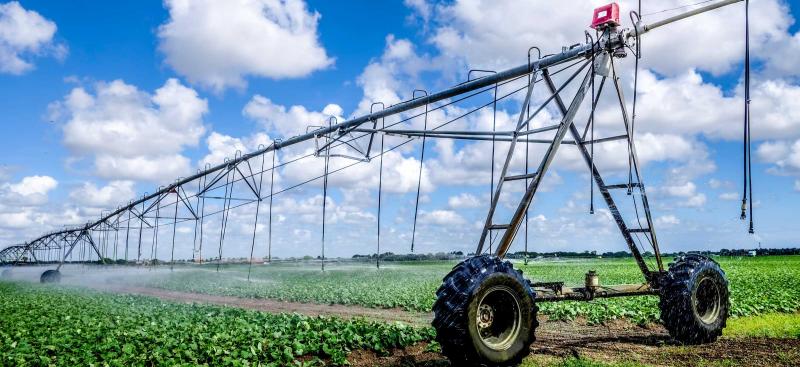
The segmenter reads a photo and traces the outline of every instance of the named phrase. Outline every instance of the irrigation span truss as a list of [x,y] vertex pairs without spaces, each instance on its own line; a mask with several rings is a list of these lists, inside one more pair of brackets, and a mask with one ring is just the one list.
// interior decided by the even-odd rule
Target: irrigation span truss
[[[376,241],[380,255],[381,198],[383,187],[383,156],[412,142],[419,142],[420,161],[411,245],[413,251],[418,219],[422,172],[427,139],[454,139],[462,141],[491,141],[491,203],[475,254],[490,253],[501,257],[506,254],[520,229],[527,231],[527,215],[531,202],[562,144],[576,147],[585,162],[592,181],[589,185],[593,201],[596,190],[609,211],[645,277],[665,271],[660,256],[651,264],[641,259],[643,250],[659,254],[658,243],[636,152],[635,137],[636,90],[633,96],[633,113],[629,114],[617,68],[618,60],[631,55],[638,60],[642,35],[654,29],[695,14],[737,2],[727,0],[647,25],[632,12],[633,29],[601,28],[587,34],[584,42],[564,48],[558,53],[545,56],[535,47],[529,49],[526,63],[505,71],[470,70],[467,81],[437,93],[415,90],[410,100],[389,107],[375,101],[369,114],[341,122],[332,117],[302,134],[283,140],[277,140],[250,153],[238,153],[224,163],[206,168],[103,214],[95,221],[46,233],[28,242],[7,247],[0,252],[0,263],[7,265],[45,264],[59,270],[63,264],[75,262],[104,262],[124,257],[125,262],[147,263],[143,258],[143,246],[158,251],[160,227],[170,227],[170,264],[174,264],[176,228],[180,223],[194,224],[193,257],[202,261],[203,246],[212,248],[218,263],[224,258],[225,241],[231,212],[238,208],[255,205],[250,251],[252,260],[260,214],[266,214],[268,227],[267,255],[271,261],[273,218],[273,198],[311,183],[322,181],[323,198],[327,198],[329,176],[358,165],[379,164]],[[515,127],[507,131],[456,130],[451,127],[479,110],[488,109],[496,114],[498,103],[518,106]],[[594,145],[623,140],[628,169],[626,182],[608,184],[595,163]],[[303,164],[306,159],[324,159],[324,170],[310,179],[283,187],[274,186],[275,172],[290,165]],[[603,100],[618,105],[620,111],[619,134],[595,137],[594,114],[604,92],[610,90],[613,95]],[[637,221],[627,224],[612,192],[620,192],[631,198]],[[283,149],[312,141],[314,152],[284,160],[276,158]],[[532,120],[546,109],[559,116],[552,125],[533,128]],[[460,112],[441,121],[429,121],[434,111],[461,105],[470,106],[455,110]],[[504,187],[518,203],[513,210],[505,210],[498,204]],[[321,201],[321,233],[322,263],[324,267],[326,199]],[[220,217],[214,227],[214,242],[205,241],[211,216]],[[543,87],[546,97],[534,105],[533,90]],[[512,163],[514,155],[524,154],[524,168]],[[537,159],[530,159],[530,146],[539,146]],[[331,170],[330,160],[348,161]],[[514,183],[524,183],[520,190],[507,190]],[[411,129],[411,123],[420,121],[423,129]],[[495,154],[500,154],[497,166],[499,173],[495,174]],[[212,201],[220,203],[222,207],[206,205]],[[527,249],[527,232],[523,237]]]

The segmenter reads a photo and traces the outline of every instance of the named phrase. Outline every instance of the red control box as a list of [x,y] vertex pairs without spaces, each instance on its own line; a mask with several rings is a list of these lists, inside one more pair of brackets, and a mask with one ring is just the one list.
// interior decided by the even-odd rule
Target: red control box
[[597,29],[598,28],[603,28],[608,26],[613,27],[619,26],[621,24],[620,22],[619,7],[617,3],[612,3],[607,5],[600,7],[594,10],[593,18],[591,28]]

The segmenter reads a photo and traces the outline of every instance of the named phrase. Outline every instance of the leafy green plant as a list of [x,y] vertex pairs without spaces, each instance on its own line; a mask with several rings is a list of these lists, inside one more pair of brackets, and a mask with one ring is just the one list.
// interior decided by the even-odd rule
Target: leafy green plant
[[350,320],[328,317],[311,317],[294,314],[271,314],[226,307],[172,304],[146,297],[114,295],[85,291],[0,282],[0,365],[34,366],[57,365],[104,365],[116,366],[147,365],[306,366],[328,364],[345,365],[349,351],[364,348],[379,353],[433,339],[433,329],[413,327],[400,323],[387,324],[357,319]]
[[[441,283],[441,278],[454,266],[453,262],[430,262],[426,263],[399,263],[386,266],[379,270],[363,265],[331,266],[325,273],[307,267],[290,264],[259,265],[253,268],[252,282],[247,282],[245,276],[247,266],[229,265],[221,272],[212,271],[213,267],[191,266],[170,274],[160,274],[138,280],[139,284],[173,290],[243,297],[262,298],[300,302],[350,304],[376,308],[402,308],[409,311],[429,312],[435,299],[435,292]],[[719,259],[730,280],[731,298],[731,317],[758,315],[768,313],[792,313],[800,310],[800,266],[800,256],[775,256],[756,258],[723,258]],[[632,259],[573,259],[561,260],[533,261],[529,265],[515,264],[529,277],[536,281],[566,281],[568,285],[580,285],[587,270],[597,270],[603,284],[642,283],[644,279]],[[574,302],[542,303],[540,312],[552,319],[560,320],[585,319],[590,323],[600,323],[616,319],[625,319],[641,324],[658,321],[659,315],[657,296],[597,300],[592,302]]]

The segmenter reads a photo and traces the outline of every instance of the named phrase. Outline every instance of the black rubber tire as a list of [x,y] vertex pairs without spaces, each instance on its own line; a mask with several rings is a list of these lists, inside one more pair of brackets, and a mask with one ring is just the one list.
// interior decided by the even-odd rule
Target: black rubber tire
[[[529,283],[523,276],[521,271],[514,269],[511,263],[492,256],[485,255],[468,259],[460,263],[443,279],[443,283],[437,292],[437,300],[433,307],[435,316],[432,324],[437,332],[436,339],[441,346],[443,354],[456,366],[516,366],[530,353],[530,345],[535,341],[535,330],[538,325],[537,317],[538,309],[535,300],[536,295]],[[499,286],[512,291],[518,301],[520,322],[519,333],[507,349],[500,351],[488,347],[479,337],[476,324],[477,309],[479,301],[489,290]]]
[[43,283],[59,283],[61,279],[61,275],[59,271],[57,270],[51,269],[43,272],[40,278],[40,282]]
[[[705,256],[697,254],[689,254],[678,257],[669,267],[669,271],[662,280],[662,288],[660,294],[660,300],[661,320],[671,336],[680,343],[693,345],[713,342],[721,335],[726,323],[730,307],[728,281],[726,275],[717,262]],[[699,295],[705,300],[699,305],[695,301]],[[715,315],[704,320],[701,315]],[[706,312],[710,306],[713,311]],[[709,305],[708,301],[714,302]]]

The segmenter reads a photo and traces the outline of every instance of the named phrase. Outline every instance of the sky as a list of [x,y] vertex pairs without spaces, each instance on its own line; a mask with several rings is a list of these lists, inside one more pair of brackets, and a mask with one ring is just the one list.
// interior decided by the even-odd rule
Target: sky
[[[0,2],[0,247],[28,241],[47,231],[88,222],[119,205],[225,159],[327,123],[332,116],[341,121],[368,113],[374,101],[392,105],[412,97],[415,89],[432,92],[466,81],[469,69],[502,70],[527,63],[527,48],[537,46],[547,55],[583,41],[594,9],[606,1],[555,2],[542,0],[356,1],[343,2],[290,0],[42,1]],[[742,185],[742,143],[744,8],[742,3],[657,30],[643,37],[637,101],[636,145],[662,251],[713,250],[724,248],[785,247],[798,246],[796,210],[800,205],[800,57],[800,2],[780,0],[751,0],[753,177],[756,234],[747,234],[747,223],[739,220]],[[492,142],[427,141],[423,168],[415,252],[474,251],[489,206]],[[574,147],[564,146],[545,179],[528,215],[528,245],[531,251],[617,251],[627,249],[604,204],[595,196],[596,214],[589,214],[590,188],[588,171]],[[322,181],[318,180],[275,197],[273,234],[269,234],[264,211],[250,204],[234,211],[227,228],[226,257],[266,254],[270,236],[273,256],[318,255],[321,251]],[[378,159],[331,176],[327,200],[326,254],[333,257],[376,252]],[[384,155],[380,251],[410,252],[422,142],[416,140]],[[499,103],[496,111],[484,108],[457,123],[457,127],[474,130],[509,129],[519,112],[523,96],[517,93]],[[616,142],[596,147],[597,163],[609,182],[624,182],[627,170],[626,145]],[[312,158],[277,170],[275,185],[277,191],[322,173],[324,159]],[[612,93],[604,93],[597,110],[597,136],[611,135],[620,128],[619,108]],[[680,10],[660,11],[694,3],[686,0],[647,1],[642,11],[646,23],[677,14]],[[489,93],[429,114],[430,123],[442,122],[492,100]],[[177,258],[188,258],[197,251],[193,221],[176,225]],[[616,63],[629,108],[633,91],[633,56]],[[206,258],[219,241],[220,219],[210,218],[206,224]],[[283,163],[313,151],[313,141],[283,150],[275,159]],[[517,205],[521,190],[512,188],[501,197],[501,215]],[[551,105],[533,121],[535,127],[557,122],[558,111]],[[629,195],[617,196],[630,227],[636,220]],[[499,171],[508,145],[497,144],[494,166]],[[170,238],[171,226],[145,233],[149,237]],[[345,158],[331,158],[333,169],[353,163]],[[623,15],[636,8],[634,1],[620,1]],[[511,250],[522,251],[525,235],[522,231]],[[423,118],[414,118],[405,127],[423,128]],[[548,95],[537,86],[533,99],[540,102]],[[538,162],[542,147],[531,149],[530,160]],[[524,155],[512,163],[513,169],[524,169]],[[387,148],[404,140],[386,137]],[[169,256],[163,249],[143,256]]]

